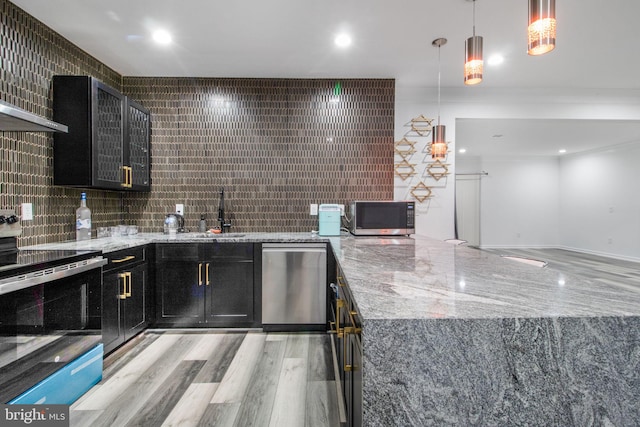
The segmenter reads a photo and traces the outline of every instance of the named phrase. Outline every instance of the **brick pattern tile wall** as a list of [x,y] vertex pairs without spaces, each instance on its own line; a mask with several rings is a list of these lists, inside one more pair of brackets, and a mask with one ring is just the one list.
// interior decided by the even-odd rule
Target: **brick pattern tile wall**
[[[306,231],[317,228],[317,220],[309,215],[309,203],[343,203],[355,199],[389,199],[393,197],[393,136],[394,80],[340,80],[341,87],[336,87],[336,80],[161,78],[124,77],[68,41],[8,1],[0,0],[0,99],[45,117],[52,118],[52,76],[58,74],[91,75],[141,102],[152,114],[152,193],[128,194],[94,190],[87,190],[94,228],[122,224],[138,224],[143,232],[160,231],[164,215],[174,210],[176,202],[186,204],[186,226],[195,231],[200,213],[207,213],[210,226],[216,223],[219,189],[224,186],[228,212],[233,216],[233,231]],[[74,217],[81,190],[53,186],[53,136],[40,132],[0,132],[0,208],[14,209],[19,213],[21,202],[33,203],[35,220],[22,222],[23,232],[19,240],[20,246],[74,239]]]
[[[116,89],[121,89],[122,76],[83,51],[8,1],[0,0],[0,99],[31,112],[52,119],[52,76],[58,74],[93,75]],[[20,246],[58,241],[74,238],[75,209],[79,206],[81,190],[53,186],[53,137],[51,133],[35,132],[0,132],[0,209],[15,209],[19,215],[21,202],[33,203],[34,221],[22,221],[23,232],[19,240]],[[95,226],[114,224],[124,221],[121,214],[122,201],[118,193],[97,191],[87,191],[89,204],[93,211],[92,218]]]
[[225,189],[226,211],[232,215],[233,231],[297,232],[317,229],[317,217],[309,216],[310,203],[346,203],[350,200],[393,199],[393,158],[394,80],[338,80],[318,80],[270,79],[140,78],[124,77],[123,91],[150,109],[152,116],[152,194],[127,197],[126,209],[145,230],[161,230],[163,214],[173,212],[176,203],[185,204],[186,227],[195,231],[201,214],[206,213],[209,225],[216,225],[220,187]]

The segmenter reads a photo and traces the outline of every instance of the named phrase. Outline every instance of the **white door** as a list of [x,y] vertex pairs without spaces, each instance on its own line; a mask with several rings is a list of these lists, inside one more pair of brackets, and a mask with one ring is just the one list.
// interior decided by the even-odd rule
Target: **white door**
[[455,200],[456,218],[457,238],[467,241],[470,246],[480,246],[480,189],[481,175],[477,174],[472,175],[456,175],[456,181]]

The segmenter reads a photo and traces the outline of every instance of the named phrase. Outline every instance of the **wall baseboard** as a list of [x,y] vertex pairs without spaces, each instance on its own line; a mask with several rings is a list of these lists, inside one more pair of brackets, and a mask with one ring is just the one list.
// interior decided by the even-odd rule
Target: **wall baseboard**
[[614,259],[640,263],[640,257],[635,257],[590,250],[560,245],[551,246],[547,245],[521,245],[517,246],[509,245],[480,245],[478,249],[502,249],[506,250],[523,249],[555,249],[564,250],[598,256]]

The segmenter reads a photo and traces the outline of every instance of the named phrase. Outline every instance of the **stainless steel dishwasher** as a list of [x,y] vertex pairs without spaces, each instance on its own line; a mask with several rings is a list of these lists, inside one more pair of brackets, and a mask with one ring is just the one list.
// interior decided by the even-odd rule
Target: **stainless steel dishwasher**
[[326,244],[320,243],[263,243],[262,248],[262,317],[263,329],[267,331],[326,330],[327,261]]

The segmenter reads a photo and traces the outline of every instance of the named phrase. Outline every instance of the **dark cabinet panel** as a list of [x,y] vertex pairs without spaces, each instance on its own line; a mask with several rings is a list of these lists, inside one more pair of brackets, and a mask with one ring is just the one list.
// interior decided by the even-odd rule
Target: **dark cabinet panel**
[[253,243],[206,243],[202,244],[159,244],[157,248],[158,260],[156,264],[158,305],[157,326],[210,326],[243,327],[254,326],[254,294],[255,272]]
[[108,349],[112,350],[124,342],[124,330],[121,320],[121,308],[120,299],[124,297],[124,283],[119,277],[118,273],[103,274],[103,293],[102,316],[102,337],[106,355]]
[[358,310],[349,288],[338,265],[336,277],[336,282],[332,285],[331,304],[329,310],[338,366],[339,377],[347,416],[347,425],[357,427],[362,426],[362,367],[361,324]]
[[127,340],[145,328],[147,322],[146,303],[147,292],[146,287],[148,283],[147,276],[147,264],[135,267],[128,271],[129,277],[127,277],[128,285],[123,316],[123,320],[125,333],[125,340]]
[[69,132],[54,135],[54,185],[112,190],[143,191],[150,191],[149,151],[150,141],[150,115],[147,110],[114,89],[91,77],[85,76],[53,76],[53,103],[54,117],[69,124]]
[[178,260],[167,261],[163,259],[157,267],[158,274],[157,281],[159,286],[157,292],[159,305],[158,309],[159,317],[158,321],[163,322],[167,321],[176,323],[198,321],[202,318],[204,308],[201,301],[204,297],[204,288],[199,280],[200,270],[199,263],[186,260],[182,261]]
[[109,353],[146,328],[150,320],[149,310],[150,288],[151,284],[148,275],[148,266],[146,254],[146,248],[132,248],[134,249],[119,251],[106,255],[109,261],[104,270],[103,279],[103,301],[102,332],[105,354]]
[[210,284],[207,290],[207,308],[206,313],[208,322],[222,323],[248,322],[253,320],[253,260],[235,260],[223,259],[213,261],[209,271],[210,277]]

